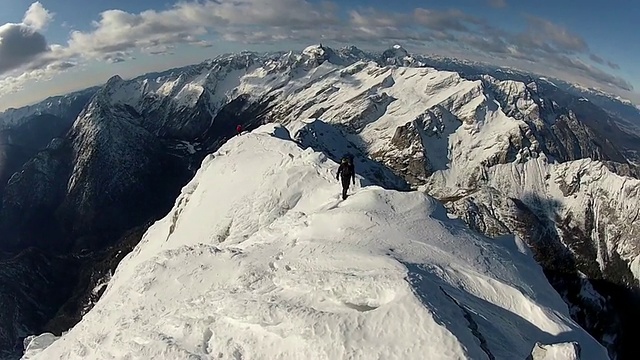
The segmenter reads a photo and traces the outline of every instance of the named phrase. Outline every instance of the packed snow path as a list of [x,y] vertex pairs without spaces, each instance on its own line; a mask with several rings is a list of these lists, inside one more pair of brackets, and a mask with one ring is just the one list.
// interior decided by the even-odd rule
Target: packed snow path
[[522,243],[512,238],[491,240],[470,232],[461,221],[449,219],[443,207],[433,199],[418,192],[395,192],[376,187],[356,188],[345,202],[339,199],[340,185],[335,179],[337,164],[319,153],[303,149],[289,139],[286,129],[269,124],[252,133],[236,137],[206,159],[197,175],[184,189],[173,210],[150,228],[139,245],[122,261],[99,302],[73,329],[43,350],[36,345],[27,351],[25,359],[480,359],[525,359],[537,343],[550,344],[577,341],[582,351],[582,359],[607,359],[605,350],[570,319],[566,305],[550,285]]

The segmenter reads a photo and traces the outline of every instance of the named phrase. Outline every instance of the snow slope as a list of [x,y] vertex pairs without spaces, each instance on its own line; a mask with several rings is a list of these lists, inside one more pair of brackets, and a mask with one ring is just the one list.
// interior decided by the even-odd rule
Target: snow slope
[[196,176],[183,190],[172,211],[150,228],[134,251],[121,262],[102,298],[80,323],[47,347],[51,339],[47,334],[30,348],[23,359],[407,359],[526,358],[537,344],[579,343],[583,359],[607,359],[606,350],[570,319],[567,306],[547,282],[541,270],[521,242],[512,237],[493,240],[474,234],[460,221],[449,219],[443,206],[420,192],[396,192],[373,186],[360,187],[345,201],[339,200],[339,187],[334,177],[337,164],[311,149],[304,150],[289,138],[288,131],[278,125],[266,125],[251,133],[232,139],[204,161]]

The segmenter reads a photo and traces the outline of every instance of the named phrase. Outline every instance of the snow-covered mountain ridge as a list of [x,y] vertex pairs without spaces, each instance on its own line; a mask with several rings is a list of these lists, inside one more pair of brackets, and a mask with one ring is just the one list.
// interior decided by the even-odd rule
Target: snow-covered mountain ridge
[[56,96],[48,98],[36,104],[19,108],[10,108],[0,113],[0,130],[6,129],[12,127],[19,126],[31,117],[35,115],[47,114],[65,118],[70,114],[80,110],[94,93],[98,90],[98,87],[92,87],[64,95]]
[[536,343],[555,344],[550,350],[564,350],[563,343],[582,359],[607,359],[606,350],[572,320],[565,304],[553,290],[524,245],[514,236],[493,240],[470,232],[462,222],[449,219],[442,204],[418,192],[394,192],[376,186],[359,188],[346,200],[341,202],[334,174],[337,164],[320,153],[303,149],[288,137],[287,129],[269,124],[252,133],[232,139],[205,160],[197,175],[184,189],[170,213],[150,228],[136,248],[121,262],[101,299],[77,326],[42,350],[51,340],[33,342],[23,359],[136,357],[160,359],[225,358],[270,359],[423,359],[426,353],[432,359],[473,358],[523,358],[540,352]]
[[[191,177],[205,155],[217,149],[232,136],[238,122],[250,130],[266,121],[283,122],[293,131],[299,144],[322,152],[335,161],[345,152],[355,153],[359,172],[367,186],[376,185],[391,189],[418,188],[446,203],[448,209],[476,229],[492,236],[516,233],[533,251],[552,284],[570,306],[573,317],[612,350],[625,338],[618,330],[622,318],[633,322],[629,310],[619,311],[605,285],[633,285],[636,281],[630,268],[638,254],[635,221],[622,221],[620,209],[632,214],[639,208],[633,186],[637,173],[638,137],[634,135],[629,121],[562,89],[561,85],[513,71],[495,71],[476,64],[414,55],[398,46],[376,55],[353,48],[335,49],[313,45],[302,52],[228,54],[200,64],[125,80],[115,76],[91,99],[69,133],[33,159],[14,175],[3,194],[0,224],[8,242],[18,247],[32,245],[84,249],[117,244],[123,232],[164,215],[185,180]],[[174,175],[179,179],[158,185],[159,174]],[[611,187],[624,183],[629,193]]]

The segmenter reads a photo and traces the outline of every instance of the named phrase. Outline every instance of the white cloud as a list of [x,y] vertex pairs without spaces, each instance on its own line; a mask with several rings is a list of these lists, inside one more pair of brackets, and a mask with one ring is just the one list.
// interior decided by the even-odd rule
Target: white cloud
[[105,54],[179,43],[203,44],[201,36],[213,32],[223,37],[228,31],[232,33],[240,28],[247,29],[267,28],[269,33],[277,33],[284,29],[290,31],[298,29],[317,28],[323,24],[336,24],[338,20],[335,14],[335,6],[328,4],[314,5],[304,0],[271,0],[268,5],[262,0],[242,0],[238,1],[222,0],[221,1],[183,2],[176,4],[173,8],[163,11],[148,10],[135,15],[119,10],[109,10],[100,14],[100,20],[93,23],[94,29],[88,32],[75,31],[70,34],[69,47],[75,53],[101,58]]
[[44,8],[40,2],[35,2],[28,9],[25,14],[21,23],[8,23],[0,26],[0,75],[5,75],[12,72],[29,71],[36,69],[44,68],[52,64],[68,63],[64,55],[65,51],[62,47],[55,45],[49,45],[45,37],[40,31],[46,27],[54,15]]
[[53,14],[46,10],[40,2],[34,2],[29,8],[26,12],[23,19],[23,24],[24,24],[36,30],[40,30],[44,29],[53,18]]
[[0,74],[25,66],[31,61],[37,60],[39,56],[49,51],[45,37],[31,28],[23,24],[12,24],[11,23],[0,26]]
[[21,91],[25,83],[49,79],[56,74],[64,71],[76,65],[72,57],[68,56],[68,48],[58,45],[49,45],[45,37],[39,30],[45,29],[53,17],[51,13],[43,7],[41,3],[35,2],[27,10],[21,23],[8,23],[0,26],[0,96]]
[[0,97],[6,95],[18,92],[23,90],[26,83],[51,80],[56,75],[71,68],[76,66],[78,64],[68,61],[58,61],[39,68],[23,72],[19,74],[0,78]]

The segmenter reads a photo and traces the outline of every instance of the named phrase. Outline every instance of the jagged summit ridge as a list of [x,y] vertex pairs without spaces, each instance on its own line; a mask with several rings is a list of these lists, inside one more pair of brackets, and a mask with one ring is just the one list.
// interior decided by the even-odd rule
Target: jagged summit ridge
[[262,359],[379,357],[419,359],[427,352],[438,358],[527,357],[537,344],[578,343],[585,353],[583,359],[607,359],[604,349],[572,321],[560,297],[553,292],[527,251],[515,238],[505,238],[497,242],[467,231],[461,222],[449,219],[443,207],[434,200],[418,192],[394,192],[376,186],[359,188],[345,201],[340,202],[333,174],[337,164],[311,149],[303,150],[279,127],[270,125],[230,141],[206,159],[194,179],[184,188],[171,213],[151,227],[134,251],[122,261],[102,298],[77,326],[53,343],[45,336],[34,344],[24,358],[39,359],[72,356],[81,350],[84,357],[106,358],[125,353],[133,356],[180,359],[196,356],[243,357]]

